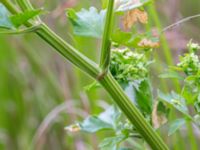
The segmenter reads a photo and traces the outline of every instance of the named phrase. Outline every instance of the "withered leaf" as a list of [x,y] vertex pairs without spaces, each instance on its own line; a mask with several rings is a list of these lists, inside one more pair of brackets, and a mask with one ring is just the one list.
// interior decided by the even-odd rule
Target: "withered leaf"
[[159,127],[167,122],[167,118],[165,117],[168,115],[162,112],[159,112],[158,108],[159,104],[159,101],[156,101],[156,103],[154,105],[152,113],[152,122],[153,126],[155,129],[159,128]]
[[135,9],[128,11],[123,18],[123,25],[126,30],[131,28],[135,23],[139,22],[143,24],[146,24],[148,21],[148,15],[146,11],[138,9]]

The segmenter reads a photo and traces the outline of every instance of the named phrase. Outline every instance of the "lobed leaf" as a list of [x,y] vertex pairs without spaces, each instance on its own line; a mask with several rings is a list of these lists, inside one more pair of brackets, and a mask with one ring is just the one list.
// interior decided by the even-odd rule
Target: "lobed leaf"
[[106,138],[101,142],[99,146],[101,150],[117,150],[118,145],[124,140],[127,138],[129,138],[124,135],[116,135],[118,136]]
[[105,21],[105,16],[106,12],[105,10],[101,10],[99,13],[98,10],[94,7],[90,7],[90,9],[89,10],[83,9],[81,11],[77,12],[74,12],[76,11],[72,9],[68,9],[67,12],[67,16],[71,23],[72,23],[74,32],[75,35],[88,37],[101,38],[103,34],[104,25]]
[[102,113],[99,115],[99,119],[100,119],[107,123],[112,124],[113,128],[116,124],[116,123],[120,117],[121,116],[121,112],[117,106],[114,105],[112,106],[107,109]]
[[87,118],[81,123],[79,123],[81,130],[84,131],[92,133],[105,129],[111,129],[113,128],[112,125],[106,122],[105,122],[99,118],[95,116],[91,116]]
[[136,94],[137,102],[141,110],[146,113],[149,114],[152,112],[152,95],[150,83],[149,83],[148,79],[144,79],[139,85],[139,89],[137,90],[136,88]]
[[188,109],[186,105],[185,99],[180,95],[172,91],[170,94],[165,94],[160,91],[158,91],[158,97],[165,102],[169,104],[175,108],[179,111],[183,113],[187,118],[191,119],[191,116],[189,114]]
[[80,131],[83,131],[92,133],[97,132],[101,130],[111,129],[115,129],[115,128],[117,125],[116,124],[118,120],[121,115],[121,111],[115,106],[111,106],[103,112],[98,116],[90,116],[86,118],[86,119],[81,122],[77,124],[71,125],[66,127],[66,130],[67,128],[69,132],[71,128],[72,129],[75,129],[71,127],[75,127],[76,130],[78,125]]
[[134,82],[128,84],[124,89],[124,90],[127,95],[132,101],[141,111],[143,114],[147,114],[150,115],[152,111],[152,97],[151,88],[148,79],[144,79],[142,80],[138,80]]
[[129,83],[128,85],[124,87],[124,91],[131,101],[136,105],[137,105],[136,94],[136,92],[133,86],[133,84]]

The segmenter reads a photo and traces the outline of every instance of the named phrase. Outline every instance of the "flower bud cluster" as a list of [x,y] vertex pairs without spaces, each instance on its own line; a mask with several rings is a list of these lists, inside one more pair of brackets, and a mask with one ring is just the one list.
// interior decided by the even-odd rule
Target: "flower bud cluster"
[[127,48],[123,49],[113,49],[112,51],[110,69],[112,74],[118,82],[127,82],[134,81],[134,80],[146,78],[148,76],[148,72],[147,68],[148,62],[144,54],[139,54],[141,53],[134,52]]

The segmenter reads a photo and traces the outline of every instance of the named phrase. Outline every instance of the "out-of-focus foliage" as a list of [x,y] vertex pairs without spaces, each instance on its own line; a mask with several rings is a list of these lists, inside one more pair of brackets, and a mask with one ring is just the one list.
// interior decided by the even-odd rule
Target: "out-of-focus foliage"
[[[196,54],[200,47],[197,43],[193,43],[191,40],[188,44],[188,50],[189,52],[184,54],[184,56],[180,56],[180,62],[175,66],[170,68],[172,69],[170,70],[177,71],[177,75],[179,72],[183,72],[184,74],[185,75],[181,78],[184,78],[184,84],[180,94],[174,93],[176,92],[171,92],[171,94],[166,95],[160,92],[159,93],[159,98],[160,98],[172,106],[179,111],[184,115],[185,119],[179,119],[173,122],[172,123],[170,127],[169,134],[170,135],[173,133],[182,126],[188,121],[192,121],[193,122],[198,126],[198,121],[194,119],[199,116],[200,111],[199,110],[199,98],[200,86],[199,81],[200,77],[199,74],[199,70],[200,64],[198,55]],[[193,116],[189,114],[188,107],[188,105],[192,105],[194,110],[197,112],[193,115]],[[165,76],[160,76],[166,78],[168,77],[178,79],[181,77],[172,76],[166,76],[167,73],[165,73]],[[181,76],[181,74],[178,75]]]

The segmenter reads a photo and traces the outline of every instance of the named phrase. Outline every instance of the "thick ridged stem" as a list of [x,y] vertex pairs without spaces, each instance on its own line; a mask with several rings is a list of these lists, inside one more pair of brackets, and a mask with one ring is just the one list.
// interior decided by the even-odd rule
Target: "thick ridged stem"
[[102,42],[101,53],[100,66],[102,69],[103,73],[108,71],[109,66],[110,62],[111,48],[111,30],[112,26],[113,14],[114,0],[109,0],[107,11],[106,19],[104,29],[103,37]]
[[95,78],[99,75],[101,71],[97,64],[89,59],[84,55],[80,52],[74,48],[74,47],[67,43],[54,32],[47,26],[44,23],[41,27],[41,29],[36,31],[37,34],[50,45],[55,48],[57,52],[58,52],[73,64],[79,68],[83,71],[89,74],[91,77]]
[[153,150],[168,150],[168,148],[163,141],[154,130],[149,123],[147,123],[143,116],[139,111],[133,104],[129,99],[125,93],[124,94],[123,90],[110,73],[108,73],[100,82],[102,85],[107,91],[115,101],[118,106],[124,113],[130,121],[136,128]]

